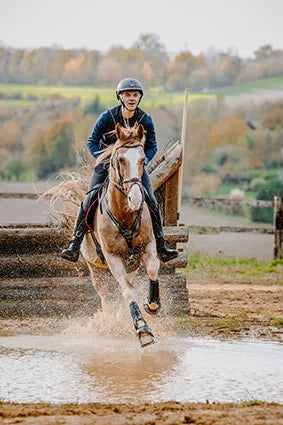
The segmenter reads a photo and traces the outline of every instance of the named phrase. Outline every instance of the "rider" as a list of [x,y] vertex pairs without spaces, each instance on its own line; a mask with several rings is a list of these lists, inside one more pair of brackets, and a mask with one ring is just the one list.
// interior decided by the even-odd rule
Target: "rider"
[[[88,148],[91,154],[97,159],[102,149],[116,142],[117,138],[114,132],[117,122],[124,126],[133,126],[137,123],[143,125],[146,137],[144,146],[145,156],[145,164],[146,166],[156,153],[157,147],[154,126],[151,116],[138,107],[143,95],[143,88],[138,80],[130,78],[125,78],[118,83],[116,90],[116,96],[120,103],[119,105],[102,113],[95,125],[92,133],[87,142]],[[108,176],[108,170],[109,164],[105,164],[101,163],[95,166],[90,181],[89,190],[85,199],[81,205],[77,217],[72,238],[67,248],[62,251],[61,257],[68,260],[76,262],[79,256],[81,244],[85,234],[88,230],[85,221],[87,212],[97,196],[97,190]],[[155,236],[158,256],[164,262],[168,261],[178,256],[178,251],[166,248],[164,239],[160,209],[154,194],[148,171],[144,168],[142,183],[146,191],[146,199],[149,209],[152,221],[153,231]]]

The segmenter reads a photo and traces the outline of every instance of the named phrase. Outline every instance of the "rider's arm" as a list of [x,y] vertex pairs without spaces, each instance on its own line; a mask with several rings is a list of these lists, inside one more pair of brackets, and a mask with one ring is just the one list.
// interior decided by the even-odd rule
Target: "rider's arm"
[[102,113],[98,119],[93,129],[91,136],[88,138],[87,145],[90,152],[94,158],[97,158],[100,154],[101,153],[97,153],[101,150],[100,144],[100,140],[101,140],[104,133],[106,133],[107,124],[108,118],[108,111]]
[[155,132],[153,121],[150,115],[146,116],[145,124],[144,126],[146,131],[145,152],[146,159],[145,161],[145,165],[147,165],[152,158],[153,158],[157,151],[156,135]]

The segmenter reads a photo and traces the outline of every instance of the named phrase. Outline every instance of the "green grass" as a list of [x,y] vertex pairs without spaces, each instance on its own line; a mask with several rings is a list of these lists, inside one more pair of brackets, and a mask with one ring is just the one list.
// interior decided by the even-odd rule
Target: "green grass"
[[238,85],[220,88],[209,92],[211,94],[226,96],[231,95],[237,95],[243,93],[252,92],[256,90],[265,89],[271,89],[276,88],[282,86],[283,89],[283,77],[279,77],[277,78],[272,78],[262,79],[257,81],[244,83]]
[[[13,94],[20,93],[24,99],[18,101],[4,100],[5,103],[14,102],[18,102],[19,107],[23,101],[27,101],[29,96],[34,96],[42,100],[44,99],[51,100],[53,96],[60,96],[66,98],[80,98],[82,102],[91,101],[95,96],[99,96],[102,104],[108,108],[114,106],[117,102],[114,89],[110,88],[100,88],[81,86],[45,86],[13,84],[0,84],[0,93],[9,94]],[[169,106],[182,104],[184,99],[184,92],[159,92],[150,88],[146,93],[146,95],[142,101],[141,106],[147,109],[154,109],[163,106]],[[189,101],[193,101],[201,99],[211,99],[216,96],[213,94],[191,93],[189,97]]]
[[283,327],[283,318],[276,318],[278,319],[274,319],[274,325],[278,327]]
[[226,329],[238,327],[240,325],[240,321],[236,319],[218,319],[220,320],[215,321],[214,325],[218,328],[228,328]]
[[186,270],[189,274],[191,269],[206,268],[216,268],[220,266],[243,266],[243,273],[250,275],[260,273],[272,273],[277,271],[277,268],[283,265],[283,260],[274,260],[270,262],[262,261],[252,258],[222,258],[206,256],[203,256],[198,253],[193,253],[189,255],[189,264]]
[[19,109],[30,106],[35,103],[33,101],[22,99],[16,100],[0,99],[0,110],[12,110]]
[[262,400],[254,398],[253,398],[249,400],[240,400],[239,403],[242,407],[251,406],[259,405],[264,404],[266,404],[266,402]]

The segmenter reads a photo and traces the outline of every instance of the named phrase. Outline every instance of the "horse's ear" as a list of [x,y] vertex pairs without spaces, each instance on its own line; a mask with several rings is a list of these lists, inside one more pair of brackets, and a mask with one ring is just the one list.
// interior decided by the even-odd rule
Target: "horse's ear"
[[137,135],[138,139],[142,141],[142,140],[144,136],[144,128],[142,124],[139,124],[137,130]]
[[119,139],[120,141],[122,132],[121,130],[121,127],[119,123],[117,123],[115,128],[117,139]]

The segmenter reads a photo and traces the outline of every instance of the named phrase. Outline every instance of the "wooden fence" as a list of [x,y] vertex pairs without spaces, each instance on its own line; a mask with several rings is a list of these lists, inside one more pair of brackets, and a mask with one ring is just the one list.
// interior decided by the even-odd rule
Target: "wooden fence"
[[274,242],[273,255],[274,259],[283,259],[283,199],[280,197],[274,197],[274,201],[256,200],[235,200],[224,198],[209,198],[195,197],[188,199],[190,203],[196,206],[204,208],[212,208],[215,210],[220,211],[224,209],[231,212],[238,210],[245,206],[257,207],[259,208],[270,207],[274,209],[273,218],[273,227],[259,227],[219,226],[189,226],[189,231],[200,234],[227,232],[249,232],[267,234],[274,234]]

